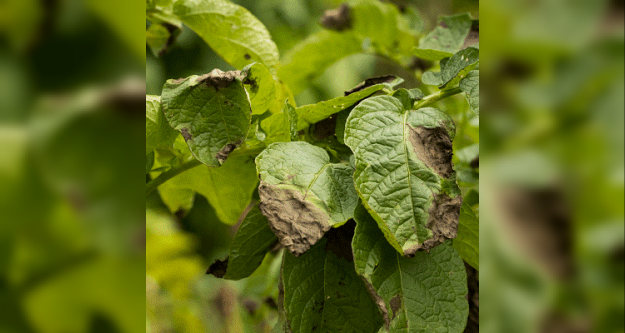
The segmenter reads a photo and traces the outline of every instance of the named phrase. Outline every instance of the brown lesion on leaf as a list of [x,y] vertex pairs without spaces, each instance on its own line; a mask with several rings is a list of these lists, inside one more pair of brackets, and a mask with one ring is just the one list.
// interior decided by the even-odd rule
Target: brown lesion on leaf
[[213,275],[218,278],[223,278],[225,275],[227,271],[229,258],[227,256],[225,259],[221,260],[217,260],[213,263],[210,266],[206,272],[206,274],[210,274]]
[[210,73],[203,75],[198,78],[198,82],[204,83],[208,86],[214,87],[218,92],[220,88],[226,88],[230,86],[230,85],[237,80],[241,80],[243,75],[242,75],[241,71],[229,71],[225,72],[221,70],[216,68],[211,71]]
[[401,297],[400,295],[396,295],[392,298],[391,298],[389,303],[392,314],[391,320],[395,318],[397,316],[398,312],[398,311],[401,307],[402,302]]
[[304,253],[313,245],[318,242],[330,228],[328,214],[322,210],[310,201],[305,200],[304,193],[292,187],[270,184],[262,180],[258,189],[261,201],[259,206],[263,215],[267,217],[269,225],[280,241],[294,256],[298,256]]
[[244,57],[246,60],[250,60],[251,59],[251,55],[250,55],[246,53],[245,52]]
[[366,79],[365,81],[360,83],[355,87],[349,90],[345,91],[345,96],[347,96],[351,94],[365,89],[369,87],[377,84],[388,83],[392,82],[397,79],[397,77],[393,75],[385,75],[383,76],[375,77]]
[[422,126],[412,127],[409,126],[409,140],[418,159],[425,163],[425,164],[440,176],[444,178],[449,178],[453,175],[452,158],[452,141],[446,129],[442,127],[428,128]]
[[320,19],[320,24],[327,29],[331,30],[340,31],[352,28],[351,9],[347,3],[343,3],[340,7],[332,10],[326,10],[323,15]]
[[447,240],[455,238],[457,234],[460,213],[460,209],[462,204],[462,197],[458,196],[452,198],[445,194],[434,194],[434,198],[428,212],[429,218],[426,227],[433,232],[433,237],[414,247],[405,251],[409,254],[414,255],[416,251],[423,250],[427,251],[441,244]]
[[216,157],[221,165],[222,164],[226,161],[226,160],[231,152],[235,149],[241,145],[242,141],[238,139],[238,141],[231,143],[226,144],[216,155]]

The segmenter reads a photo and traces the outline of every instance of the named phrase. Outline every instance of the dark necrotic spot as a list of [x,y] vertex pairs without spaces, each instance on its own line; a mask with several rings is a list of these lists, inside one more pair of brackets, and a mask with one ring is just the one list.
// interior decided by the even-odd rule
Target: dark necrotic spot
[[252,59],[251,58],[251,56],[250,55],[246,53],[245,55],[244,53],[244,58],[248,60]]
[[389,301],[392,313],[392,318],[394,318],[397,314],[397,313],[401,306],[401,300],[400,295],[396,295]]

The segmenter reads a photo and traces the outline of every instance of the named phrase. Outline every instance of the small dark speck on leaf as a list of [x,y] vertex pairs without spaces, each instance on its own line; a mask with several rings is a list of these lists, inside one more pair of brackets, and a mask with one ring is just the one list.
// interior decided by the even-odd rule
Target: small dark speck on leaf
[[245,59],[250,60],[251,58],[251,56],[250,55],[246,53],[244,56]]

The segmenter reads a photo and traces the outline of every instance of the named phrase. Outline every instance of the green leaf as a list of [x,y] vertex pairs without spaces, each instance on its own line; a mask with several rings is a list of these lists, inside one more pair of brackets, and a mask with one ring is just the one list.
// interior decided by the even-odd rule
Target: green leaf
[[460,218],[457,237],[453,241],[453,245],[464,261],[479,271],[479,220],[473,211],[471,207],[467,202],[463,202],[460,212]]
[[165,148],[171,145],[179,134],[178,132],[171,128],[169,124],[164,117],[161,107],[161,96],[146,95],[146,155],[148,154],[157,148]]
[[306,105],[296,108],[296,111],[299,117],[297,129],[301,130],[306,128],[310,125],[318,122],[332,115],[348,108],[352,106],[361,100],[368,97],[374,93],[385,88],[385,84],[380,83],[373,85],[352,93],[346,96],[341,96],[314,104]]
[[462,50],[453,55],[448,61],[441,65],[441,78],[446,88],[454,88],[462,78],[470,71],[477,66],[479,59],[479,49],[473,47],[469,47]]
[[339,112],[336,116],[335,132],[337,140],[339,143],[344,144],[344,135],[347,119],[350,113],[353,108],[349,108]]
[[459,82],[459,86],[466,94],[466,98],[468,102],[470,107],[475,113],[479,115],[479,70],[472,70]]
[[343,58],[362,51],[361,43],[355,35],[351,33],[340,33],[332,31],[324,30],[310,36],[303,41],[299,43],[285,55],[282,61],[282,65],[278,71],[278,75],[289,87],[294,94],[297,94],[307,87],[310,82],[324,72],[330,65]]
[[397,98],[390,96],[376,96],[362,102],[352,110],[348,118],[345,133],[345,142],[354,153],[356,168],[354,178],[356,188],[365,206],[372,214],[391,245],[404,255],[413,255],[418,249],[428,249],[456,236],[461,199],[455,179],[455,172],[452,166],[452,141],[455,129],[452,119],[441,111],[428,107],[417,110],[407,110]]
[[462,260],[449,241],[430,249],[429,253],[421,251],[411,258],[403,257],[392,248],[386,241],[376,222],[368,213],[364,206],[358,205],[354,213],[357,225],[352,242],[356,272],[362,276],[384,317],[385,325],[379,332],[434,332],[461,333],[465,328],[468,312],[466,272]]
[[211,73],[200,76],[191,76],[185,79],[175,80],[168,80],[164,85],[162,95],[163,111],[171,127],[181,132],[194,156],[203,163],[210,166],[220,166],[232,151],[242,143],[246,136],[250,123],[251,110],[247,95],[240,80],[238,72],[225,72],[215,69]]
[[[471,71],[479,65],[479,49],[471,46],[456,53],[450,58],[441,60],[440,65],[441,69],[439,73],[430,71],[426,72],[422,75],[422,82],[431,85],[437,85],[444,90],[450,89],[456,87],[461,80]],[[479,84],[479,79],[473,82]]]
[[353,168],[348,165],[331,163],[327,152],[323,149],[304,142],[271,143],[256,159],[257,170],[261,180],[259,190],[261,211],[268,218],[270,226],[285,247],[296,256],[305,252],[313,245],[333,226],[341,225],[353,216],[353,208],[357,205],[358,198],[353,185]]
[[[344,257],[337,255],[330,244],[332,240],[325,238],[300,257],[295,257],[289,253],[285,253],[282,275],[284,290],[284,306],[286,314],[287,324],[291,329],[286,332],[377,332],[382,323],[382,319],[362,280],[356,273],[353,263]],[[349,253],[349,243],[346,243],[347,250]]]
[[249,156],[242,155],[229,157],[220,168],[215,168],[201,165],[184,172],[180,174],[159,186],[158,190],[164,203],[168,206],[171,212],[175,212],[181,209],[189,210],[193,203],[193,194],[196,192],[204,196],[215,210],[217,216],[221,222],[231,225],[236,224],[240,215],[251,200],[254,191],[257,185],[257,180],[254,161]]
[[281,104],[280,95],[280,87],[269,70],[263,65],[259,63],[254,63],[243,70],[246,74],[243,81],[245,89],[248,93],[251,102],[252,114],[259,115],[268,111],[272,113],[280,112]]
[[[297,131],[301,131],[309,126],[343,110],[351,108],[354,104],[380,90],[385,89],[389,89],[395,85],[404,81],[394,76],[389,75],[384,77],[372,78],[366,80],[353,89],[346,91],[347,96],[342,96],[315,104],[306,105],[296,108],[297,118]],[[265,141],[266,144],[289,141],[291,137],[290,119],[288,115],[282,114],[275,114],[261,121],[261,126],[268,135]]]
[[450,57],[454,54],[452,53],[443,51],[428,49],[422,49],[416,48],[414,49],[413,50],[413,55],[424,60],[437,61]]
[[[462,46],[471,29],[472,21],[468,14],[461,14],[459,15],[442,17],[442,19],[438,26],[431,32],[420,40],[419,49],[441,51],[448,53],[456,53]],[[438,57],[443,53],[431,52]],[[420,51],[415,50],[414,52],[419,53]],[[431,60],[441,60],[439,59],[428,59]]]
[[289,105],[288,99],[285,101],[284,112],[288,119],[289,125],[290,140],[295,142],[298,138],[298,131],[297,127],[298,121],[299,116],[298,115],[295,108],[290,104]]
[[[276,237],[269,227],[267,220],[261,213],[256,203],[242,221],[238,230],[231,244],[228,258],[224,261],[219,260],[212,264],[207,273],[215,275],[217,277],[232,280],[238,280],[250,276],[260,265],[265,255],[278,241]],[[224,266],[227,267],[225,274],[221,274]]]
[[239,70],[253,62],[259,62],[265,65],[272,73],[276,72],[279,62],[279,53],[276,45],[273,41],[270,34],[264,25],[252,14],[246,9],[240,6],[224,0],[212,0],[208,1],[198,0],[177,0],[174,5],[174,14],[186,25],[197,33],[209,46],[227,62]]
[[171,24],[163,22],[164,23],[152,23],[146,32],[146,42],[150,48],[152,52],[156,57],[160,56],[166,52],[173,43],[181,30],[181,26],[178,26]]
[[443,83],[442,79],[441,74],[442,73],[438,72],[427,71],[422,74],[421,80],[424,84],[428,85],[432,85],[439,86]]

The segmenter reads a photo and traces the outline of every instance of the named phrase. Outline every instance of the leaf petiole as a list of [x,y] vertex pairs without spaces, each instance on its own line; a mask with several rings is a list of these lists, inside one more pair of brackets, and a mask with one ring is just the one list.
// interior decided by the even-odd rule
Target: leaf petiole
[[416,110],[417,109],[427,106],[447,97],[452,96],[459,93],[463,91],[458,87],[452,89],[446,90],[442,90],[433,94],[427,96],[420,100],[415,103],[413,108]]

